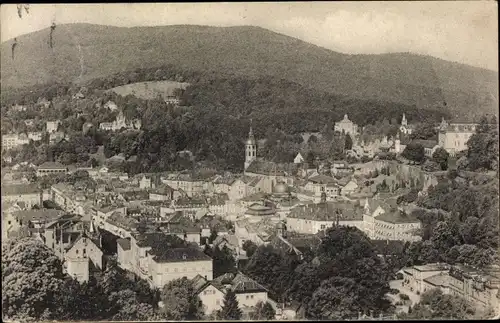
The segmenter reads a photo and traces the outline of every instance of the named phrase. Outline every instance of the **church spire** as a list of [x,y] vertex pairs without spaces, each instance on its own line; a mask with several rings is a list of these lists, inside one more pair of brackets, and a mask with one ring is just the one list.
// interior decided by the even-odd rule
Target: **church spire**
[[250,139],[254,139],[254,136],[252,126],[252,119],[250,119],[250,123],[249,136],[248,134],[249,138]]

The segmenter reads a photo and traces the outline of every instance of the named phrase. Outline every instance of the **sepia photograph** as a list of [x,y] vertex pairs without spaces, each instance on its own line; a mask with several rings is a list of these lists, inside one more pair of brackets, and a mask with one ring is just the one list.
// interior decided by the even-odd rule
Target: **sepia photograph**
[[274,2],[226,2],[1,4],[0,13],[2,320],[6,322],[193,321],[311,321],[500,320],[499,139],[498,6],[497,1],[278,1]]

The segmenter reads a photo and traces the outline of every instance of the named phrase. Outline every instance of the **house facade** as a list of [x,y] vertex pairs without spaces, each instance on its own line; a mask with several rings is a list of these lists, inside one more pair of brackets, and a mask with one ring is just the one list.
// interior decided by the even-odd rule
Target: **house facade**
[[443,119],[439,129],[438,138],[438,145],[447,151],[450,155],[454,156],[457,153],[463,151],[467,149],[467,143],[470,138],[476,131],[477,124],[471,124],[459,123],[449,124]]
[[99,269],[103,270],[103,253],[99,246],[91,239],[85,235],[80,236],[66,252],[64,256],[64,269],[70,276],[76,279],[81,283],[89,281],[90,267],[92,265]]
[[345,114],[343,119],[340,121],[335,123],[334,130],[339,132],[342,133],[348,134],[354,137],[357,136],[358,132],[358,125],[353,122],[349,119],[347,114]]
[[37,170],[36,175],[40,177],[41,176],[57,174],[64,174],[68,173],[68,168],[65,166],[59,163],[55,162],[46,162],[37,167]]
[[2,203],[14,203],[21,202],[25,203],[26,207],[29,208],[33,207],[35,205],[42,206],[42,190],[35,185],[29,184],[15,184],[13,185],[2,185],[2,191],[1,189],[2,199]]
[[[191,279],[198,275],[203,277],[208,280],[212,280],[213,270],[212,259],[206,255],[197,247],[192,246],[188,244],[182,247],[163,248],[157,249],[162,245],[161,241],[165,241],[167,235],[161,232],[153,232],[155,233],[133,234],[130,238],[130,249],[126,250],[128,246],[118,246],[120,266],[124,268],[128,268],[139,276],[145,279],[154,287],[161,288],[170,281],[179,278],[185,277]],[[119,245],[124,243],[120,240]]]
[[195,287],[197,287],[197,293],[203,305],[203,309],[206,315],[209,315],[215,311],[221,309],[222,307],[225,294],[229,291],[233,291],[235,293],[240,309],[245,312],[254,308],[260,302],[266,303],[268,300],[268,292],[264,287],[242,273],[238,272],[237,274],[228,273],[218,277],[211,281],[206,280],[201,277],[195,277],[193,280]]

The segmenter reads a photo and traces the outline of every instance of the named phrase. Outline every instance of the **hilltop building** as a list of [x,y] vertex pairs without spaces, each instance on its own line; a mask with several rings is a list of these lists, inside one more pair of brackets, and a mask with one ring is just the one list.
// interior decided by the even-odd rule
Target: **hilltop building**
[[354,139],[358,134],[358,125],[353,122],[349,119],[347,114],[345,114],[343,120],[340,121],[335,123],[334,130],[339,132],[342,133],[349,134]]
[[124,117],[123,111],[120,111],[116,118],[114,122],[108,122],[100,123],[99,127],[103,130],[116,131],[123,129],[137,129],[137,130],[141,129],[142,124],[140,119],[136,119],[131,121],[127,121],[125,115]]
[[60,120],[55,120],[57,121],[47,121],[46,124],[46,132],[51,133],[57,132],[60,124],[61,123]]
[[401,124],[399,129],[401,133],[405,134],[406,135],[411,135],[413,131],[413,127],[410,125],[408,125],[408,122],[404,113],[403,114]]
[[438,142],[439,146],[446,150],[449,154],[453,156],[457,153],[463,151],[467,149],[467,143],[471,136],[476,132],[476,128],[479,124],[469,123],[456,123],[450,124],[443,118],[439,128],[438,138]]
[[30,138],[26,135],[26,134],[23,133],[19,134],[7,134],[2,136],[2,149],[9,150],[29,143]]

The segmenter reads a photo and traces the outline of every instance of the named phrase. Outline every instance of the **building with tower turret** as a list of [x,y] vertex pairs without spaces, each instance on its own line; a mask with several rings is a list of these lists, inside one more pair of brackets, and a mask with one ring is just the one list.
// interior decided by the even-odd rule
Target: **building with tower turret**
[[256,161],[256,154],[257,148],[256,143],[253,132],[252,127],[250,127],[249,134],[248,138],[245,145],[245,160],[244,169],[246,170],[255,159]]
[[408,122],[404,113],[403,114],[401,122],[400,129],[399,127],[400,132],[406,135],[408,135],[412,134],[413,130],[413,127],[410,125],[408,125]]
[[353,140],[357,137],[358,133],[358,125],[353,122],[349,119],[347,114],[345,114],[343,120],[340,121],[335,123],[334,130],[339,132],[342,133],[349,134],[352,138]]

